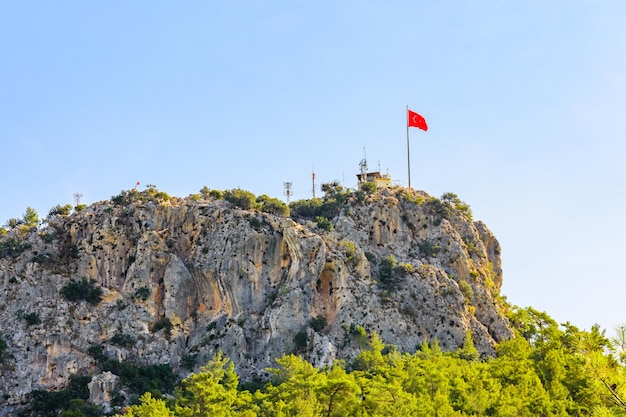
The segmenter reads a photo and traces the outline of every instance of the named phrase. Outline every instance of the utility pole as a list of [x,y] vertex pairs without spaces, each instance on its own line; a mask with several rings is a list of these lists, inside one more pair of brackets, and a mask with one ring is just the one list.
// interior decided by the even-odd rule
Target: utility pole
[[283,184],[285,189],[284,192],[285,197],[286,195],[287,204],[289,204],[289,199],[292,194],[291,188],[292,186],[292,182],[284,182]]

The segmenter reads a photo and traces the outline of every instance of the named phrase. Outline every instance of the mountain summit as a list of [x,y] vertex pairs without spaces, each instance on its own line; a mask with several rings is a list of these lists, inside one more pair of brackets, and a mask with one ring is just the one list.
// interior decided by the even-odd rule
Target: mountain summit
[[319,367],[337,360],[353,358],[366,345],[367,334],[377,333],[382,341],[404,351],[414,351],[422,342],[438,340],[442,350],[453,350],[462,346],[469,334],[481,355],[493,355],[495,344],[513,335],[498,298],[502,280],[499,242],[482,222],[472,220],[470,208],[449,192],[439,199],[422,192],[398,187],[350,192],[335,184],[327,186],[325,198],[292,202],[290,218],[265,196],[248,205],[235,197],[241,189],[172,199],[164,193],[131,190],[68,215],[50,215],[44,228],[12,230],[0,239],[0,288],[3,302],[0,311],[0,329],[5,346],[0,384],[7,406],[23,403],[32,390],[66,388],[72,375],[102,376],[101,358],[138,365],[167,364],[181,376],[196,370],[220,350],[234,361],[238,374],[247,380],[267,378],[265,368],[275,365],[274,360],[285,353],[297,353]]

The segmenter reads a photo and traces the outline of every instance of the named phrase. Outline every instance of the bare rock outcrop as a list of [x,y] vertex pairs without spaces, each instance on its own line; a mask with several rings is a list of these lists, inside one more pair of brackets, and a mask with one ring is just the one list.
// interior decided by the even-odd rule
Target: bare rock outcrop
[[121,380],[119,376],[115,375],[108,371],[93,376],[88,385],[89,393],[89,401],[90,403],[102,406],[105,413],[109,413],[112,411],[111,404],[115,396],[118,395],[121,389]]

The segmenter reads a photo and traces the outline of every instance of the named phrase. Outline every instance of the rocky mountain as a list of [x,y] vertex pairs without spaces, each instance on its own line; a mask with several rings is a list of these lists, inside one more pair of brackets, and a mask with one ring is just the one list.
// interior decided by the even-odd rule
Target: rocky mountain
[[12,231],[0,238],[0,330],[6,346],[0,366],[0,400],[5,408],[25,402],[33,389],[55,390],[67,386],[71,374],[97,375],[101,372],[93,351],[115,360],[136,364],[168,364],[182,376],[199,367],[220,350],[235,362],[237,372],[245,379],[263,378],[275,358],[294,351],[319,366],[354,357],[365,345],[368,333],[377,333],[384,342],[412,352],[424,341],[438,340],[444,351],[460,348],[469,332],[482,355],[494,354],[494,344],[513,335],[498,301],[502,277],[499,243],[483,223],[472,221],[468,207],[449,195],[439,200],[419,191],[396,187],[372,193],[341,193],[342,198],[322,200],[310,207],[332,205],[334,210],[327,220],[292,209],[292,218],[241,207],[218,197],[159,198],[144,192],[94,204],[72,214],[51,216],[43,228]]

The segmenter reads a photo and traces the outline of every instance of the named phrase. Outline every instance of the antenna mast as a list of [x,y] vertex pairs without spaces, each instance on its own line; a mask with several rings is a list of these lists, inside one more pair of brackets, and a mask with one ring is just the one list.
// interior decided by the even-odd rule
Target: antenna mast
[[292,186],[292,182],[284,182],[283,184],[285,189],[284,192],[285,197],[286,195],[287,204],[289,204],[289,198],[292,194],[291,188]]
[[83,196],[83,194],[79,192],[75,192],[77,193],[73,194],[75,202],[75,207],[79,205],[80,205],[80,200]]
[[314,200],[315,196],[315,173],[313,169],[312,171],[312,197]]
[[364,154],[364,158],[362,160],[359,164],[361,173],[359,184],[359,188],[360,188],[360,184],[366,182],[367,180],[367,172],[368,168],[366,158],[365,147],[363,147]]

